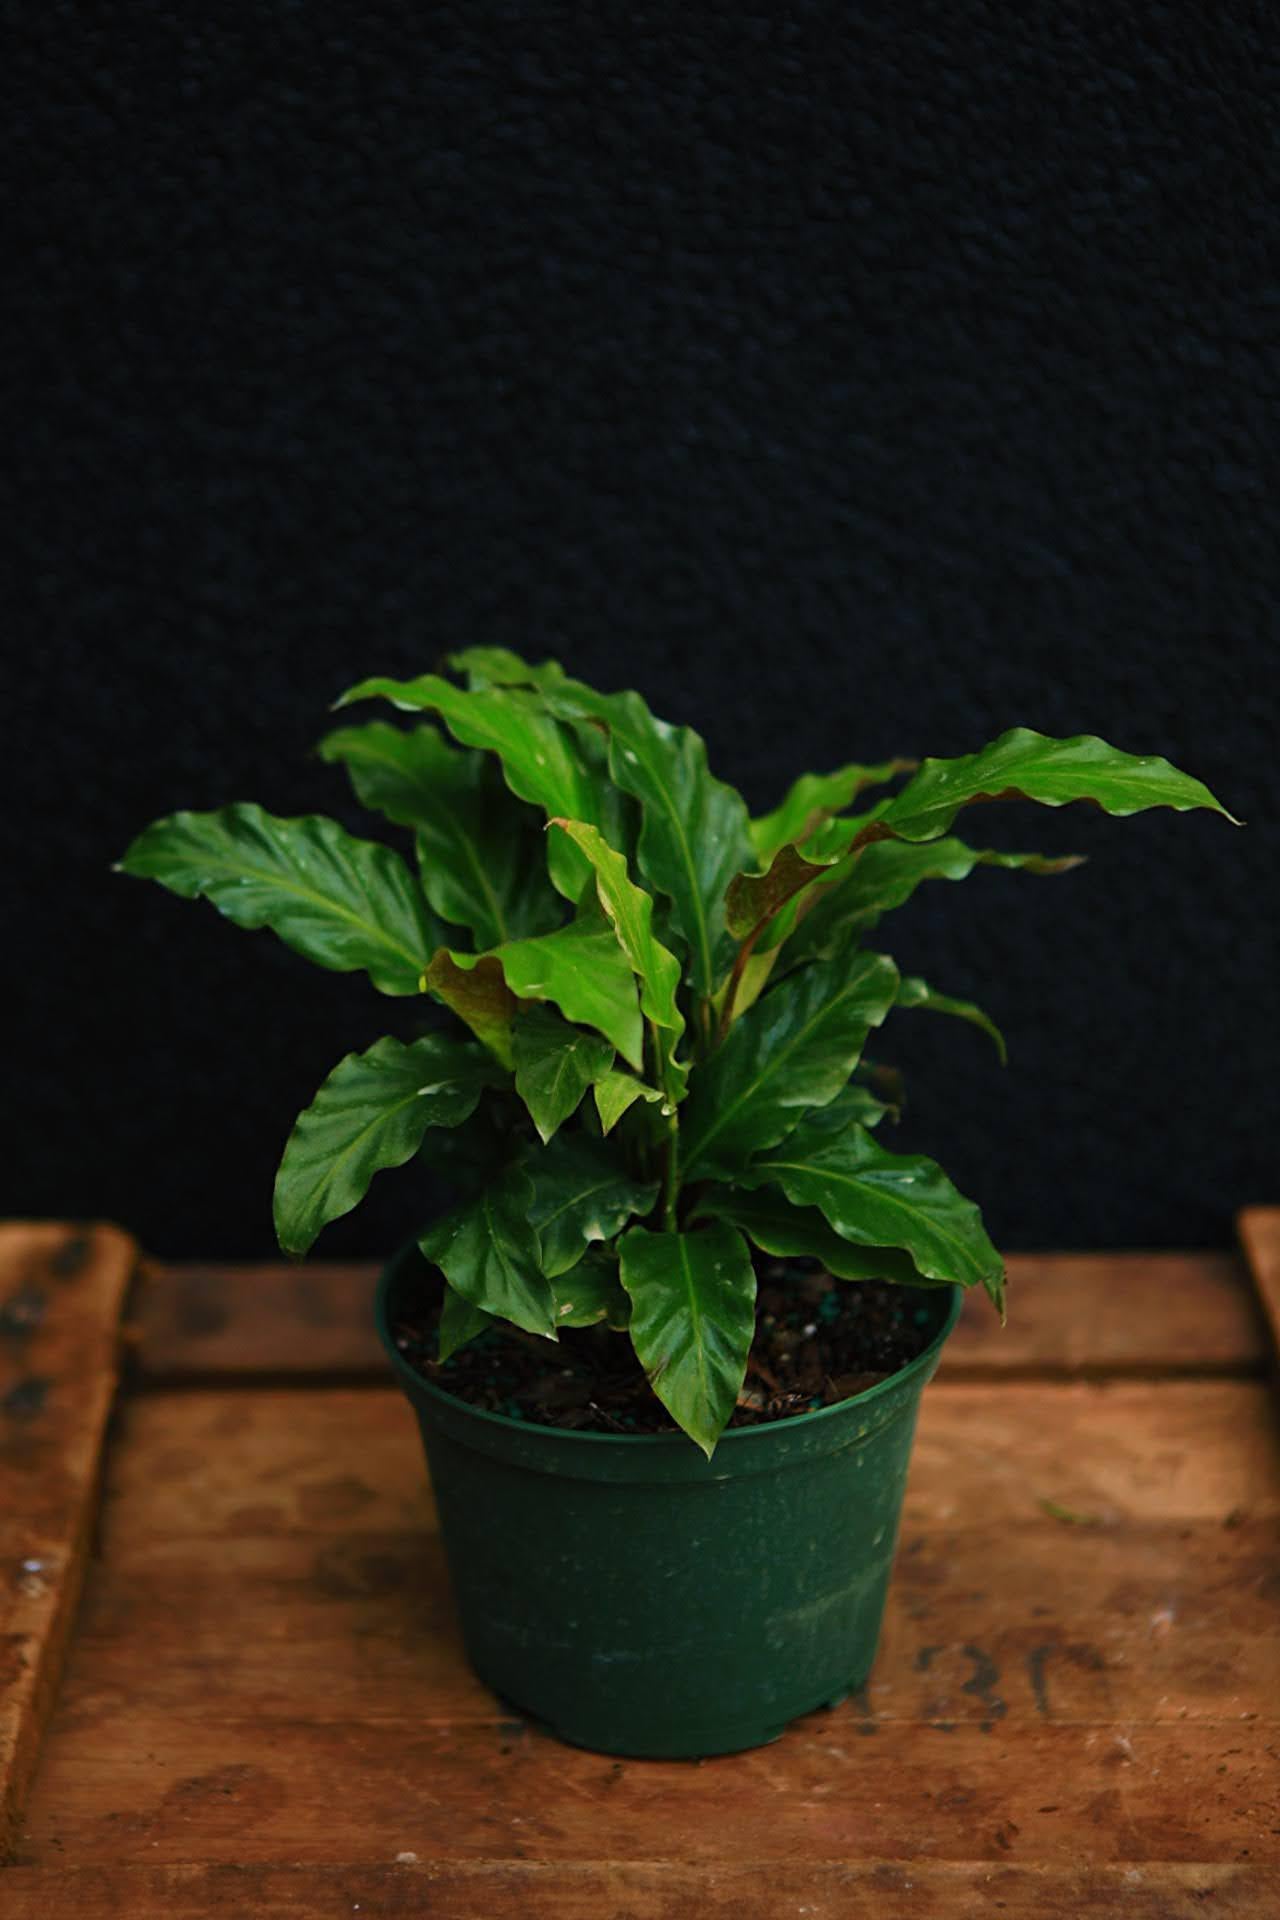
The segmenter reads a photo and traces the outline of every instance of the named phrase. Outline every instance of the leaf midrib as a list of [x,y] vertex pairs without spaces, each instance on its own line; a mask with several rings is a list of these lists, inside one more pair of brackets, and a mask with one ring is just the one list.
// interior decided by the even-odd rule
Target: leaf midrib
[[[752,1099],[787,1060],[795,1048],[810,1036],[814,1028],[863,985],[875,970],[870,968],[862,979],[851,979],[811,1017],[769,1064],[728,1107],[720,1109],[716,1119],[697,1141],[686,1149],[686,1164],[691,1167],[703,1151],[747,1100]],[[868,1033],[872,1024],[869,1020],[867,1026]]]

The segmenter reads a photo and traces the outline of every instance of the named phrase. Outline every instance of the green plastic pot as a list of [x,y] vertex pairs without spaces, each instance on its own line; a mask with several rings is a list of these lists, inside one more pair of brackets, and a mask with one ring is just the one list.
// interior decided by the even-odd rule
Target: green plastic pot
[[385,1269],[377,1295],[377,1329],[420,1424],[469,1657],[478,1675],[496,1693],[569,1743],[612,1754],[660,1758],[698,1757],[746,1749],[772,1741],[796,1717],[841,1699],[864,1684],[875,1654],[894,1551],[919,1400],[960,1310],[959,1288],[921,1289],[912,1299],[931,1313],[932,1337],[925,1351],[891,1378],[835,1406],[775,1423],[727,1431],[709,1461],[684,1435],[618,1436],[553,1429],[479,1410],[421,1378],[393,1344],[396,1304],[424,1285],[428,1269],[412,1244]]

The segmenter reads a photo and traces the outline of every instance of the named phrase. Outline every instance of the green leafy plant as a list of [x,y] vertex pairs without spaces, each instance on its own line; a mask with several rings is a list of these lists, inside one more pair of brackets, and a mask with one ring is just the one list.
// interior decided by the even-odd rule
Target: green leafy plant
[[537,1336],[602,1322],[628,1335],[657,1397],[708,1455],[736,1404],[755,1327],[755,1250],[819,1259],[835,1278],[983,1287],[1003,1314],[1004,1270],[978,1212],[931,1159],[888,1151],[874,1131],[892,1108],[891,1080],[863,1056],[870,1037],[899,1010],[956,1015],[1004,1043],[985,1012],[900,971],[871,941],[882,918],[928,880],[959,880],[982,866],[1054,875],[1077,861],[974,848],[950,832],[960,810],[989,800],[1088,801],[1117,816],[1157,807],[1224,810],[1206,787],[1159,758],[1130,756],[1089,735],[1059,741],[1020,727],[962,758],[888,761],[799,778],[773,812],[751,821],[741,795],[711,775],[700,736],[656,719],[637,693],[598,694],[551,662],[531,667],[504,650],[478,648],[451,657],[454,678],[366,679],[336,704],[381,700],[430,720],[404,728],[377,719],[329,733],[319,753],[345,767],[361,803],[412,834],[417,865],[321,816],[282,820],[248,804],[160,819],[134,840],[120,866],[186,897],[203,896],[241,927],[265,927],[321,967],[364,972],[383,995],[432,999],[446,1014],[419,1038],[383,1037],[336,1065],[289,1135],[275,1186],[275,1221],[282,1248],[301,1256],[326,1224],[358,1205],[377,1172],[446,1151],[462,1201],[422,1234],[421,1248],[446,1279],[440,1341],[445,1357],[497,1318]]

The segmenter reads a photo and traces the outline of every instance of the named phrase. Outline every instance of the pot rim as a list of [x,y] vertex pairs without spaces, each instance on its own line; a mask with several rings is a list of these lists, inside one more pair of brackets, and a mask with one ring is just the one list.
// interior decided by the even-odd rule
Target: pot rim
[[[375,1322],[378,1336],[401,1386],[438,1400],[447,1408],[492,1428],[530,1438],[545,1436],[546,1441],[616,1449],[669,1449],[697,1446],[682,1430],[655,1434],[612,1434],[549,1426],[480,1408],[440,1387],[411,1365],[396,1346],[388,1320],[389,1296],[411,1254],[429,1265],[415,1240],[407,1241],[387,1262],[380,1273],[375,1296]],[[716,1444],[716,1452],[727,1445],[777,1438],[780,1433],[807,1430],[838,1415],[846,1417],[910,1383],[920,1373],[931,1374],[958,1319],[966,1290],[957,1283],[935,1283],[918,1291],[950,1292],[951,1300],[938,1329],[928,1346],[911,1361],[873,1386],[829,1406],[748,1427],[725,1429]]]

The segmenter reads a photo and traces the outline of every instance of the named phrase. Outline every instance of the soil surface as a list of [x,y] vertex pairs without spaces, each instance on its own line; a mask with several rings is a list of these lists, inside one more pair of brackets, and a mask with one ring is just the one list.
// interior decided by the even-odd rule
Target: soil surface
[[[882,1282],[842,1283],[805,1261],[776,1261],[761,1265],[755,1335],[741,1395],[728,1424],[732,1428],[756,1425],[808,1412],[853,1396],[904,1367],[929,1344],[937,1320],[921,1292]],[[612,1433],[649,1434],[676,1431],[674,1422],[650,1388],[627,1337],[604,1326],[562,1330],[557,1344],[507,1327],[489,1329],[441,1364],[435,1360],[439,1303],[435,1286],[395,1314],[394,1335],[399,1351],[427,1380],[473,1405],[505,1416],[560,1428]]]

